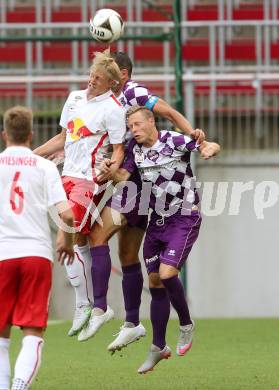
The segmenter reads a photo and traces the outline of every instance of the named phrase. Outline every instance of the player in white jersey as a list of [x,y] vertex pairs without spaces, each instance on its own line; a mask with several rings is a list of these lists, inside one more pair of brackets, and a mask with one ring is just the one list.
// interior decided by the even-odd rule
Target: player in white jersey
[[[47,214],[50,206],[59,212],[63,222],[70,226],[73,226],[73,216],[68,204],[65,192],[57,169],[54,163],[35,155],[30,149],[30,144],[32,137],[32,111],[24,107],[17,106],[10,109],[4,115],[4,127],[3,136],[7,147],[0,155],[0,195],[1,199],[0,208],[0,390],[10,390],[10,378],[11,374],[9,356],[10,335],[12,325],[20,326],[23,332],[22,348],[16,360],[12,390],[23,390],[28,389],[38,370],[40,365],[43,343],[43,333],[47,325],[49,295],[51,286],[51,278],[53,255],[50,230]],[[72,235],[63,231],[56,245],[58,259],[62,264],[66,260],[71,264],[74,255]]]
[[[63,183],[74,212],[77,231],[75,249],[76,257],[72,266],[66,267],[69,279],[75,288],[76,298],[76,310],[73,325],[69,332],[70,336],[77,334],[88,321],[97,328],[113,317],[113,311],[107,306],[106,297],[111,266],[110,261],[100,261],[100,251],[108,252],[108,247],[102,248],[90,248],[92,241],[91,227],[94,222],[91,217],[95,207],[101,200],[104,192],[103,187],[99,187],[96,178],[99,172],[99,166],[104,157],[112,155],[116,162],[115,171],[120,166],[124,156],[124,148],[123,143],[126,130],[125,111],[122,105],[115,97],[110,89],[120,82],[121,74],[117,65],[111,57],[105,53],[95,53],[95,57],[91,67],[89,81],[87,89],[70,93],[62,111],[60,124],[63,129],[61,133],[34,151],[40,155],[47,156],[58,151],[64,146],[65,152],[65,160],[62,175]],[[95,300],[93,309],[91,314],[92,294],[89,290],[91,276],[93,284]],[[77,338],[81,341],[85,338],[84,329]]]

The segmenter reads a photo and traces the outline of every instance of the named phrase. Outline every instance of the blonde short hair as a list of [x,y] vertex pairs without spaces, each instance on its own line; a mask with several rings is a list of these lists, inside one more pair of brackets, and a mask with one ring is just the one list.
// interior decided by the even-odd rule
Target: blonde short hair
[[7,110],[4,114],[4,128],[10,140],[17,144],[25,143],[28,139],[29,136],[32,131],[33,125],[33,115],[32,110],[26,107],[20,106],[16,106]]
[[154,116],[153,112],[146,107],[144,106],[143,106],[136,105],[129,108],[126,113],[126,120],[128,120],[130,116],[136,113],[137,112],[141,112],[147,120],[149,118],[154,118]]
[[121,79],[121,72],[118,65],[117,64],[111,56],[109,50],[105,50],[104,52],[95,52],[94,55],[94,59],[90,68],[90,72],[94,72],[95,68],[99,68],[106,71],[107,74],[110,79],[117,82],[118,83],[120,83]]

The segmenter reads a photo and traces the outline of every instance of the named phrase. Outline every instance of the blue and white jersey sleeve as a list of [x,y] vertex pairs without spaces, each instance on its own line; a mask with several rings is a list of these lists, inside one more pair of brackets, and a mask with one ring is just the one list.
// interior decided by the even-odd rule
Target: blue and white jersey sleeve
[[159,98],[151,93],[148,88],[137,83],[132,81],[128,81],[124,87],[123,92],[126,102],[127,106],[134,106],[136,105],[143,106],[151,110],[153,110],[153,109]]

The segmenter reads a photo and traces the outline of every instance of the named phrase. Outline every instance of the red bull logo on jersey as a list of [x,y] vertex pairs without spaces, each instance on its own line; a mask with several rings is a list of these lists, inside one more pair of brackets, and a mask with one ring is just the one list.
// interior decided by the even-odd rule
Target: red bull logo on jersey
[[67,133],[72,140],[72,141],[76,141],[83,137],[89,136],[92,135],[92,132],[86,127],[84,123],[80,118],[76,118],[76,119],[69,121],[67,127],[68,127],[68,131]]

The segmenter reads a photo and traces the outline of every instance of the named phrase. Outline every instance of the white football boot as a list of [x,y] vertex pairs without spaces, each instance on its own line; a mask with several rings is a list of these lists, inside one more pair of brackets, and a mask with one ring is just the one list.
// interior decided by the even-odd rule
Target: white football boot
[[185,355],[187,351],[189,351],[192,346],[193,334],[195,326],[195,324],[193,320],[192,319],[192,324],[191,324],[184,326],[180,326],[180,331],[178,340],[176,348],[176,352],[178,356],[183,356]]
[[79,307],[76,308],[75,311],[72,326],[68,333],[68,336],[73,336],[79,333],[80,330],[85,326],[89,319],[91,314],[92,308],[90,304],[86,305],[83,305]]
[[98,308],[97,310],[93,309],[89,320],[87,324],[81,331],[78,336],[78,341],[85,341],[90,338],[94,336],[97,332],[103,325],[111,320],[114,316],[114,312],[108,305],[105,313],[101,314],[97,314]]
[[139,375],[140,374],[144,374],[148,372],[148,371],[152,371],[156,364],[158,364],[161,360],[170,358],[171,356],[171,350],[167,345],[161,350],[156,346],[152,344],[146,360],[145,361],[140,367],[138,370]]
[[131,323],[129,322],[125,322],[123,326],[121,326],[120,331],[117,336],[116,338],[107,348],[109,352],[113,353],[118,350],[119,351],[124,347],[138,340],[146,335],[146,331],[144,327],[141,323],[139,325],[135,326]]

